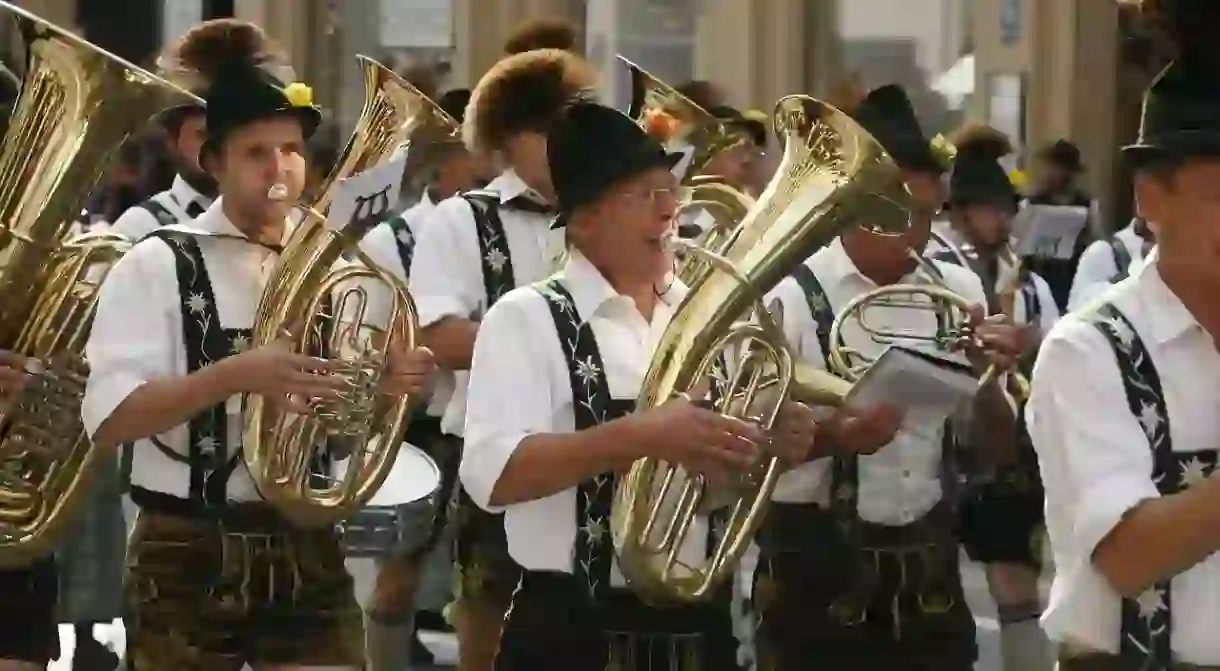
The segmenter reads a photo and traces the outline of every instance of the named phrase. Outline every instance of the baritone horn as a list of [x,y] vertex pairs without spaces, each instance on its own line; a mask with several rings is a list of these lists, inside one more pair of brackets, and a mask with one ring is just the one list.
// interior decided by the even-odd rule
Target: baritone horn
[[101,277],[131,244],[118,236],[93,234],[63,241],[114,149],[162,109],[199,100],[170,83],[8,3],[0,2],[0,18],[14,21],[27,49],[25,75],[9,124],[0,145],[0,323],[0,347],[28,357],[29,383],[13,404],[0,410],[0,570],[25,566],[52,551],[90,485],[95,469],[106,467],[108,457],[93,446],[82,425],[80,407],[88,370],[83,353]]
[[[723,249],[714,251],[676,240],[714,266],[714,270],[697,278],[659,342],[636,405],[642,412],[659,406],[682,394],[696,395],[711,384],[719,391],[714,402],[718,411],[756,421],[769,430],[784,398],[829,405],[840,403],[850,386],[833,376],[795,362],[778,323],[761,304],[761,297],[791,273],[792,268],[851,226],[862,226],[882,232],[900,233],[909,227],[910,198],[901,171],[873,137],[848,115],[809,96],[788,96],[778,102],[772,121],[785,147],[779,170]],[[639,459],[617,482],[610,527],[623,574],[642,597],[653,603],[691,602],[709,598],[733,571],[758,528],[780,474],[778,458],[764,451],[736,486],[724,492],[710,488],[702,475],[654,458]],[[719,495],[729,500],[727,525],[705,562],[679,557],[685,538],[693,532],[695,516]],[[715,364],[727,350],[744,352],[731,376],[719,374]],[[755,394],[766,385],[774,392],[769,399]],[[752,311],[758,321],[746,322]]]
[[[680,149],[688,154],[686,168],[681,176],[683,188],[678,213],[694,210],[706,211],[713,219],[713,225],[694,235],[699,247],[712,250],[723,248],[755,202],[753,198],[726,182],[722,176],[707,172],[712,160],[724,152],[732,150],[748,141],[745,135],[731,130],[712,114],[658,78],[619,54],[617,58],[627,67],[631,78],[632,100],[628,115],[648,131],[656,123],[674,125],[666,134],[672,137],[670,150]],[[678,277],[689,286],[701,274],[709,271],[708,261],[692,255],[678,269]]]
[[[379,164],[396,150],[405,147],[408,157],[431,143],[460,141],[457,123],[411,84],[369,58],[361,57],[366,99],[361,116],[341,157],[312,206],[303,206],[304,219],[293,233],[259,304],[253,339],[255,348],[288,337],[295,352],[327,358],[332,372],[348,383],[337,402],[315,403],[309,416],[296,415],[258,395],[250,395],[244,415],[244,459],[259,492],[297,525],[316,527],[331,525],[359,511],[376,492],[390,472],[406,429],[411,398],[389,398],[378,393],[389,350],[416,345],[418,326],[414,305],[403,284],[374,265],[340,264],[341,257],[395,205],[389,202],[388,190],[359,199],[355,217],[339,230],[328,226],[324,214],[341,179]],[[337,473],[318,474],[313,459],[323,447],[348,457]],[[374,318],[369,310],[370,293],[390,296],[389,319]],[[288,190],[271,187],[268,198],[284,199]]]

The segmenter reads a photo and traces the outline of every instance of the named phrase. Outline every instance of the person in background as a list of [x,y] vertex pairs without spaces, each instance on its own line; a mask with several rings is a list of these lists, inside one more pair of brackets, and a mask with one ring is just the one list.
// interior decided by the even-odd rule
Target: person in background
[[1052,259],[1030,258],[1026,264],[1048,282],[1060,312],[1067,309],[1072,282],[1081,256],[1090,242],[1102,236],[1101,222],[1096,220],[1096,209],[1094,200],[1081,184],[1081,177],[1085,170],[1080,149],[1076,145],[1065,139],[1059,139],[1037,152],[1034,169],[1034,184],[1026,199],[1028,203],[1036,205],[1053,205],[1083,207],[1089,210],[1089,220],[1077,238],[1073,255],[1070,259]]
[[690,80],[676,87],[676,91],[703,109],[708,110],[721,105],[726,105],[726,97],[721,89],[711,81],[705,80]]
[[310,138],[307,146],[308,164],[305,187],[302,196],[304,202],[315,202],[320,195],[319,191],[325,180],[333,170],[338,159],[341,148],[341,143],[337,127],[333,124],[324,121],[314,136]]
[[[453,392],[455,382],[452,373],[442,371],[433,378],[428,402],[419,408],[411,422],[406,441],[424,450],[442,468],[441,490],[431,506],[415,505],[400,509],[399,523],[404,527],[405,547],[396,548],[393,555],[376,560],[378,574],[365,609],[368,645],[372,671],[404,668],[408,657],[411,664],[424,665],[436,661],[419,639],[418,630],[443,631],[451,630],[442,613],[452,594],[452,531],[447,512],[456,482],[460,444],[441,432],[441,420]],[[371,230],[360,242],[360,249],[371,262],[407,285],[409,280],[416,239],[437,204],[486,184],[491,167],[485,156],[471,152],[459,141],[414,147],[404,177],[421,196],[420,200]],[[467,89],[456,89],[441,95],[436,104],[461,124],[472,93]]]
[[1068,311],[1076,311],[1087,306],[1108,287],[1128,277],[1134,266],[1143,262],[1150,254],[1156,243],[1154,231],[1143,217],[1135,216],[1131,223],[1107,239],[1094,241],[1081,256],[1073,281],[1068,302]]

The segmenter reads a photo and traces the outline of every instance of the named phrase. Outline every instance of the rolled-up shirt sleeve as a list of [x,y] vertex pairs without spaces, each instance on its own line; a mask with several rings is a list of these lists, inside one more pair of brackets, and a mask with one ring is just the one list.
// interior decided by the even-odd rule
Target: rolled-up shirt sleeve
[[1127,512],[1145,500],[1160,496],[1152,478],[1152,451],[1142,426],[1131,412],[1112,349],[1095,327],[1071,316],[1057,326],[1043,344],[1033,375],[1032,393],[1027,409],[1027,421],[1045,487],[1048,528],[1053,544],[1072,551],[1078,560],[1090,561],[1095,547],[1113,530]]
[[488,313],[479,330],[474,349],[467,400],[464,449],[460,469],[460,479],[476,505],[493,512],[499,511],[489,503],[492,493],[507,463],[522,441],[534,434],[556,432],[556,393],[552,383],[552,355],[538,341],[552,336],[544,325],[552,320],[542,299],[529,289],[519,289],[502,298]]
[[420,325],[426,327],[452,316],[465,319],[479,316],[485,293],[477,233],[474,226],[472,206],[459,196],[443,201],[429,214],[426,223],[420,227],[413,256],[410,281],[410,290],[417,307]]
[[160,240],[150,239],[135,246],[108,274],[99,291],[97,307],[86,348],[86,358],[91,368],[82,405],[82,422],[91,437],[121,403],[134,391],[150,381],[179,375],[176,351],[182,339],[172,251]]
[[1113,251],[1108,240],[1098,240],[1090,244],[1080,257],[1070,291],[1067,307],[1070,312],[1083,307],[1107,289],[1111,284],[1111,280],[1120,270],[1116,265]]

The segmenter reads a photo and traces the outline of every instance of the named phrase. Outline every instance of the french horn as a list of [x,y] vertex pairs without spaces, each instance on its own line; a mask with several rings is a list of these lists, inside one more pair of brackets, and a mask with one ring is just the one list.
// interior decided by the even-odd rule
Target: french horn
[[[678,213],[696,210],[706,211],[713,219],[715,224],[695,235],[697,246],[716,251],[723,248],[754,203],[754,198],[725,182],[721,176],[707,173],[708,167],[715,157],[746,142],[747,138],[740,133],[733,132],[710,113],[658,78],[623,56],[617,55],[630,73],[632,99],[628,115],[647,130],[654,115],[668,115],[677,125],[673,135],[690,154],[687,168],[684,172]],[[679,265],[677,277],[689,285],[701,274],[710,271],[707,260],[691,254]]]
[[[712,384],[720,391],[714,407],[723,413],[750,419],[769,430],[784,398],[821,405],[839,405],[851,385],[815,367],[795,361],[778,322],[762,304],[762,297],[811,254],[833,241],[849,225],[892,233],[907,230],[912,202],[901,171],[876,140],[847,114],[808,96],[788,96],[778,101],[772,121],[785,149],[776,175],[721,250],[701,248],[687,240],[673,242],[707,261],[714,269],[697,277],[657,346],[636,405],[641,412],[657,407],[682,394],[695,395]],[[779,458],[764,451],[739,482],[723,491],[710,487],[703,476],[655,458],[640,459],[617,482],[610,525],[621,571],[641,597],[653,603],[693,602],[709,598],[732,574],[761,523],[780,473]],[[728,501],[728,520],[706,562],[682,562],[678,554],[694,526],[695,516],[716,500]],[[726,380],[717,371],[716,361],[729,352],[742,352]],[[758,393],[770,388],[770,398]]]
[[0,409],[0,569],[23,566],[52,551],[89,485],[95,469],[105,467],[109,457],[95,449],[83,428],[80,411],[88,369],[84,359],[84,346],[92,319],[96,291],[104,274],[131,244],[119,236],[93,233],[64,241],[112,151],[162,109],[199,99],[170,83],[6,2],[0,2],[0,17],[14,20],[27,48],[26,74],[0,149],[0,315],[0,347],[28,357],[29,383],[12,405]]
[[[337,402],[316,403],[310,416],[295,415],[260,395],[249,396],[244,415],[243,456],[252,478],[262,496],[295,524],[312,527],[331,525],[356,513],[372,498],[390,472],[407,427],[411,397],[390,398],[378,393],[390,350],[415,346],[419,328],[414,305],[403,284],[373,264],[339,263],[369,229],[381,221],[391,205],[384,193],[361,203],[353,220],[332,228],[324,217],[341,179],[375,166],[404,146],[410,162],[411,150],[431,143],[458,141],[458,124],[416,88],[370,58],[359,57],[365,84],[365,101],[359,121],[335,167],[292,234],[259,304],[252,342],[254,348],[287,338],[294,351],[328,359],[332,373],[347,382]],[[337,473],[319,473],[314,459],[323,448],[346,457],[346,465]],[[368,308],[372,290],[392,297],[389,317],[384,323],[372,320]]]

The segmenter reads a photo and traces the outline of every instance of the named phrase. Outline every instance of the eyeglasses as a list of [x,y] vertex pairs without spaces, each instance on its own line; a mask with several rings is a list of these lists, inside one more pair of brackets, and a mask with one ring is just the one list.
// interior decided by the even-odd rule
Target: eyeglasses
[[676,185],[656,188],[645,190],[632,190],[622,193],[622,197],[646,203],[654,207],[666,202],[666,198],[676,201],[681,199],[681,187]]

